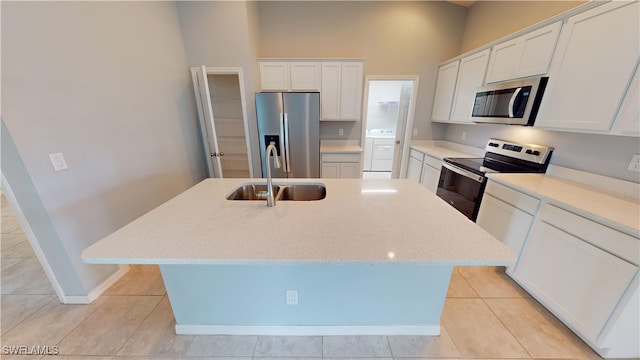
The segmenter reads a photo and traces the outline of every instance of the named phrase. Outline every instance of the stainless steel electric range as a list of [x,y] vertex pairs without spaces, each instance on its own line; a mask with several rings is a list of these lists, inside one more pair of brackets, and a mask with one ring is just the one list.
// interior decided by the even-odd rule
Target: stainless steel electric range
[[491,138],[485,148],[485,156],[481,158],[444,158],[436,194],[470,219],[475,223],[487,180],[486,173],[545,173],[553,151],[552,147],[530,144],[524,144]]

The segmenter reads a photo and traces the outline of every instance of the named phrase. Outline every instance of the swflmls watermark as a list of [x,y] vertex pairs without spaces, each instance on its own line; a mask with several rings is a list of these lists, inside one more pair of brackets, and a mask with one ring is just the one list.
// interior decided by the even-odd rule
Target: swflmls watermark
[[5,355],[59,355],[60,351],[58,346],[33,346],[18,345],[14,346],[2,346],[2,354]]

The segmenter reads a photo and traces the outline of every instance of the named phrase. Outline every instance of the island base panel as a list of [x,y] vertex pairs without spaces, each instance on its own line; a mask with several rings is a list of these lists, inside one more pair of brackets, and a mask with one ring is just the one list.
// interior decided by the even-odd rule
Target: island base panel
[[[306,335],[369,335],[374,334],[439,335],[441,315],[453,267],[436,265],[388,265],[159,265],[175,317],[177,333],[200,334]],[[298,305],[290,305],[286,303],[286,290],[298,290]]]

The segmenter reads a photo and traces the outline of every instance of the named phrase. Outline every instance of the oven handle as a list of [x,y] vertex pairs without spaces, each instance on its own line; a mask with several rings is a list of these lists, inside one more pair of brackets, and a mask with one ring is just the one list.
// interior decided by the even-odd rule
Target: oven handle
[[463,176],[480,183],[483,183],[485,179],[483,176],[480,176],[471,172],[452,165],[448,163],[443,162],[442,165],[443,167],[456,173]]

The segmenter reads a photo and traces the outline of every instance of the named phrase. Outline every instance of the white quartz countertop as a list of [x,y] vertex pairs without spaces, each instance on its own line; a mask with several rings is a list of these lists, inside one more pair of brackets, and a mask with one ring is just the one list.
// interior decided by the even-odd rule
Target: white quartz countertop
[[486,174],[490,179],[538,198],[542,198],[550,203],[559,205],[579,215],[589,218],[608,226],[636,237],[640,237],[640,204],[637,199],[560,178],[543,174],[502,174]]
[[278,201],[275,207],[268,208],[265,201],[231,201],[224,198],[238,185],[248,182],[264,183],[265,179],[206,179],[84,250],[81,258],[88,263],[137,264],[286,264],[297,263],[344,264],[351,263],[392,264],[396,263],[442,265],[508,265],[515,260],[516,255],[496,239],[415,181],[404,179],[278,179],[273,183],[320,182],[326,184],[327,198],[317,201]]
[[320,153],[361,153],[364,151],[360,146],[351,144],[322,144],[320,148]]
[[427,154],[441,160],[446,157],[460,157],[464,158],[475,157],[484,157],[484,150],[461,145],[445,141],[435,140],[437,141],[413,141],[410,147],[416,150]]

